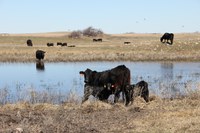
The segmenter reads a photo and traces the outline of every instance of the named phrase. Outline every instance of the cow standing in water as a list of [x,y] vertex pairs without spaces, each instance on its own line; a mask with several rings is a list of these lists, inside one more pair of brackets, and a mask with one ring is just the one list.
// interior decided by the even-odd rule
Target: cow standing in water
[[45,51],[39,50],[37,50],[36,53],[36,59],[40,60],[43,59],[44,59],[45,53]]
[[[91,69],[87,69],[84,71],[79,71],[81,72],[79,73],[84,75],[84,80],[85,84],[90,86],[97,87],[104,87],[104,85],[110,84],[112,85],[110,89],[109,90],[107,86],[105,89],[102,89],[99,95],[103,96],[103,100],[104,98],[106,100],[109,96],[109,95],[113,94],[115,95],[114,99],[114,103],[118,102],[118,100],[120,96],[120,92],[122,92],[124,96],[124,92],[126,97],[126,103],[124,104],[128,105],[130,101],[130,100],[127,94],[128,94],[125,89],[126,89],[126,85],[130,85],[130,71],[125,65],[121,65],[112,69],[100,72],[89,70]],[[87,96],[86,98],[83,99],[87,99]]]
[[[161,42],[164,43],[165,43],[165,42],[171,45],[173,44],[174,34],[172,33],[165,33],[160,39]],[[168,42],[166,42],[166,41],[167,41]],[[169,41],[170,41],[170,42],[169,43]]]

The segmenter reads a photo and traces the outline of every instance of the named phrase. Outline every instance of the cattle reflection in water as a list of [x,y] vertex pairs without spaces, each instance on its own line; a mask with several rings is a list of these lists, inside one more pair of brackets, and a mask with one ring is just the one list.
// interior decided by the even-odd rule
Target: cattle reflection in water
[[164,62],[166,63],[161,63],[161,81],[160,88],[166,88],[162,90],[163,95],[166,97],[175,97],[181,94],[180,88],[181,84],[182,83],[177,83],[176,79],[177,81],[177,79],[174,74],[174,66],[172,62]]
[[45,66],[43,61],[37,61],[36,64],[36,69],[40,71],[44,71],[45,70]]
[[166,63],[161,63],[161,72],[162,80],[168,80],[168,81],[173,79],[173,69],[174,67],[172,62],[164,62]]

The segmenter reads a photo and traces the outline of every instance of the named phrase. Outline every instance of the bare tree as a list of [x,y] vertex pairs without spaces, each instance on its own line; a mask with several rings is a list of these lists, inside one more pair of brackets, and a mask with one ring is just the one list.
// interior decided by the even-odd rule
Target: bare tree
[[83,33],[83,36],[94,37],[99,36],[97,35],[102,35],[103,33],[103,31],[99,29],[96,29],[90,26],[91,27],[89,27],[85,29],[84,29],[82,33]]
[[71,34],[67,36],[70,38],[81,38],[82,32],[79,30],[71,32]]

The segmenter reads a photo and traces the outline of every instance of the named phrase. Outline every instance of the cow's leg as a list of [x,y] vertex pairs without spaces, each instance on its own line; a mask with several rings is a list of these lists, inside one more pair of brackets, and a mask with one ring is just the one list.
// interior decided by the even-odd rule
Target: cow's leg
[[134,90],[130,90],[130,88],[126,88],[124,91],[126,101],[125,99],[126,102],[125,103],[126,107],[130,102],[133,103],[133,93],[132,95],[133,91]]
[[84,89],[84,96],[82,102],[83,103],[87,100],[88,100],[90,95],[92,94],[92,90],[89,86],[85,86]]
[[118,101],[120,97],[120,91],[118,91],[115,93],[114,102],[114,103],[118,102]]

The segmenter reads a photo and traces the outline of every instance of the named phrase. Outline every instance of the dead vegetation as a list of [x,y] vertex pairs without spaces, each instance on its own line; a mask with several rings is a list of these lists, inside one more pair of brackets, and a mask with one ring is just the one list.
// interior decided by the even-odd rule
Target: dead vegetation
[[199,128],[200,120],[200,106],[199,99],[200,101],[200,96],[198,91],[193,91],[187,96],[175,99],[163,99],[154,95],[150,95],[150,102],[146,103],[142,98],[136,98],[133,105],[126,107],[121,103],[113,105],[95,100],[88,101],[83,104],[78,103],[74,102],[66,102],[60,105],[56,105],[44,103],[36,104],[32,104],[25,102],[14,104],[8,104],[0,106],[0,132],[13,132],[19,129],[23,130],[25,132],[67,132],[119,132],[127,133],[132,132],[161,132],[165,133],[172,132],[200,132]]
[[[5,62],[35,62],[35,50],[40,49],[46,51],[45,61],[50,62],[56,62],[79,61],[136,61],[199,61],[200,59],[199,50],[200,52],[200,38],[198,33],[175,34],[174,43],[172,46],[167,45],[160,42],[161,34],[130,34],[108,35],[102,35],[103,41],[102,43],[96,43],[92,42],[92,38],[88,37],[83,37],[76,39],[66,37],[70,34],[68,33],[64,34],[60,34],[60,36],[50,36],[41,34],[28,36],[23,35],[19,36],[16,35],[0,36],[0,61]],[[69,46],[76,46],[74,47],[58,47],[60,46],[48,47],[46,46],[47,42],[51,42],[56,44],[58,42],[67,42]],[[33,47],[26,47],[26,39],[32,39],[33,43]],[[132,43],[129,45],[124,45],[125,40]]]

